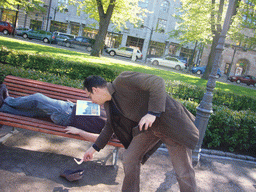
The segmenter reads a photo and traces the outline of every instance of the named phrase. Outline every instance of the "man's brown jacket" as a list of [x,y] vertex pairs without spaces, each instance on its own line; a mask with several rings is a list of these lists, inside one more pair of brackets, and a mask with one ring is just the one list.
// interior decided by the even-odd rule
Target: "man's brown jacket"
[[[199,132],[197,128],[194,124],[195,117],[180,103],[175,100],[168,95],[165,90],[165,83],[163,79],[158,76],[134,72],[123,72],[112,83],[108,83],[107,87],[112,97],[112,100],[115,104],[120,112],[127,118],[138,123],[145,114],[149,113],[147,112],[161,113],[160,117],[157,117],[150,130],[160,132],[178,143],[186,146],[191,149],[194,149],[199,139]],[[110,109],[110,102],[106,102],[104,105],[107,115],[107,122],[100,135],[95,143],[100,149],[104,148],[113,133],[113,129],[111,120],[112,115]]]

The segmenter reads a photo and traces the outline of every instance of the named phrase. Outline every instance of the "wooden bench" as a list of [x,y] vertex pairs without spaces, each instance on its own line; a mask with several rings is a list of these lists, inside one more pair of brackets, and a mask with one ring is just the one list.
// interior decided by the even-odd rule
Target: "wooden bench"
[[[65,101],[69,100],[75,103],[78,100],[89,100],[84,97],[84,91],[80,89],[58,85],[53,84],[39,81],[12,76],[8,75],[4,80],[4,84],[7,86],[10,96],[15,97],[25,96],[36,93],[41,93],[49,97],[56,99]],[[82,140],[87,140],[82,137],[77,135],[69,134],[65,133],[64,126],[57,125],[47,120],[44,120],[33,118],[21,116],[0,112],[0,125],[5,125],[39,132],[61,136],[71,138]],[[116,165],[118,156],[118,151],[120,147],[124,147],[123,146],[118,139],[113,139],[109,141],[108,145],[114,146],[115,148],[112,153],[113,157],[113,162],[112,160],[113,165]],[[105,161],[106,162],[111,154],[109,154]]]

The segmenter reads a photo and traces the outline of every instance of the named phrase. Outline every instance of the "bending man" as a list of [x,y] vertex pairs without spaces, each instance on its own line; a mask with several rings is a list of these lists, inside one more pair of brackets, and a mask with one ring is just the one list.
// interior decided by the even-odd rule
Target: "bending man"
[[[198,142],[199,134],[198,130],[194,124],[194,116],[181,104],[169,96],[165,91],[165,84],[163,79],[157,76],[133,72],[123,72],[112,83],[108,83],[102,78],[98,76],[91,76],[85,79],[84,84],[86,95],[95,103],[100,105],[104,104],[108,119],[105,126],[93,146],[88,149],[84,156],[84,161],[92,160],[94,153],[105,147],[113,132],[126,148],[123,158],[123,162],[125,175],[122,187],[122,191],[138,192],[140,183],[140,165],[145,154],[153,148],[160,141],[166,144],[168,149],[181,191],[188,192],[196,191],[195,173],[192,164],[192,151]],[[137,124],[141,133],[135,135]]]

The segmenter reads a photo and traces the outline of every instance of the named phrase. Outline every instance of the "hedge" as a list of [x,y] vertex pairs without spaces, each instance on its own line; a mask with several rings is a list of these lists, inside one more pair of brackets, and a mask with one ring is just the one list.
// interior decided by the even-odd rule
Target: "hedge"
[[[207,128],[205,134],[202,146],[209,149],[214,149],[233,152],[241,154],[250,155],[256,157],[256,113],[250,110],[238,111],[232,110],[225,106],[219,106],[213,105],[213,113],[210,117]],[[196,108],[199,104],[193,101],[178,99],[192,114],[196,115]]]
[[30,54],[18,51],[10,50],[2,46],[0,52],[0,62],[11,65],[15,67],[21,67],[25,69],[31,69],[43,72],[47,72],[52,73],[58,76],[63,76],[63,75],[67,76],[71,79],[78,79],[82,80],[90,75],[98,75],[104,77],[108,81],[113,81],[120,72],[114,69],[107,67],[99,65],[85,63],[77,62],[71,62],[56,58],[40,54]]
[[66,76],[61,76],[61,77],[51,73],[47,72],[42,72],[34,70],[26,70],[21,68],[17,68],[10,65],[0,63],[0,83],[2,83],[7,75],[11,75],[24,78],[32,79],[55,84],[62,85],[70,87],[78,88],[82,89],[83,87],[83,81],[81,80],[75,80],[71,79]]
[[[249,109],[255,112],[256,112],[256,98],[254,97],[249,96],[245,95],[240,95],[233,93],[226,92],[222,90],[214,90],[213,97],[213,102],[212,100],[213,105],[223,106],[223,105],[233,110],[237,110],[238,111],[243,110],[247,110]],[[192,100],[197,102],[198,104],[201,101],[206,91],[206,88],[188,84],[183,82],[177,81],[167,81],[166,86],[167,92],[175,98],[178,98],[186,100]]]

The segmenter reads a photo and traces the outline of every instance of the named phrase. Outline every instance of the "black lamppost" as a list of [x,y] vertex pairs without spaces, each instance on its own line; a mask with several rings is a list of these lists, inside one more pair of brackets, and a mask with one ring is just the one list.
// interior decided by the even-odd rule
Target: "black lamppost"
[[207,89],[202,100],[197,108],[197,112],[196,117],[195,124],[199,130],[200,135],[199,136],[199,141],[194,151],[193,152],[193,157],[192,155],[194,165],[197,165],[200,159],[200,155],[201,147],[209,119],[209,118],[213,111],[212,109],[212,105],[213,91],[216,85],[217,71],[218,67],[224,47],[225,40],[228,29],[229,29],[232,15],[234,13],[235,3],[236,0],[229,0],[228,11],[227,9],[226,17],[224,22],[222,31],[216,48],[216,52],[213,65],[212,70],[207,83]]
[[147,61],[147,55],[151,41],[152,36],[154,31],[156,31],[152,28],[154,27],[150,28],[146,26],[142,25],[141,28],[146,28],[150,30],[151,31],[150,34],[149,41],[146,52],[145,59],[145,64]]

